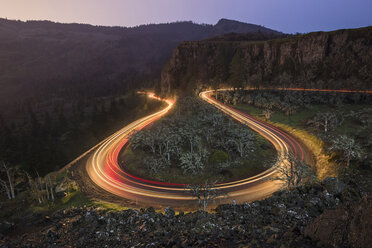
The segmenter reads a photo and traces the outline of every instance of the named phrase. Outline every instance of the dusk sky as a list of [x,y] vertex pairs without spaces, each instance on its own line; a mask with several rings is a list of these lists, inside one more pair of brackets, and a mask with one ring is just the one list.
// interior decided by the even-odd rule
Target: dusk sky
[[170,22],[184,20],[189,20],[199,23],[215,24],[221,17],[260,25],[288,33],[317,31],[322,30],[326,31],[344,28],[354,28],[372,25],[372,0],[366,0],[0,0],[0,17],[9,19],[32,20],[48,20],[66,23],[76,22],[96,25],[119,26],[134,26],[142,24]]

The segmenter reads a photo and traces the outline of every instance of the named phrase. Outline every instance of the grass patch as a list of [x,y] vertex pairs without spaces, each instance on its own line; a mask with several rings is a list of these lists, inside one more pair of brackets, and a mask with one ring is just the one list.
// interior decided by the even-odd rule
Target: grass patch
[[93,202],[84,195],[81,191],[78,190],[73,192],[67,193],[67,195],[61,198],[55,199],[54,202],[49,201],[46,203],[35,205],[32,206],[33,211],[36,212],[54,212],[59,210],[74,207],[76,207],[93,206]]
[[338,168],[335,163],[330,161],[331,157],[325,153],[325,148],[324,143],[321,139],[305,130],[297,128],[284,124],[276,122],[270,122],[271,124],[276,126],[286,131],[303,142],[312,152],[316,158],[315,167],[318,178],[322,180],[328,177],[334,177],[338,175],[337,170],[338,172]]
[[100,201],[94,200],[95,201],[91,201],[93,207],[98,207],[103,208],[109,211],[116,212],[127,210],[129,209],[129,207],[121,206],[117,204],[109,202],[104,201]]
[[32,212],[55,212],[63,209],[67,209],[73,207],[86,207],[103,208],[109,211],[121,211],[129,209],[128,207],[118,205],[118,204],[103,201],[95,200],[89,198],[83,193],[79,190],[69,193],[65,196],[61,198],[57,199],[53,202],[46,203],[32,206]]

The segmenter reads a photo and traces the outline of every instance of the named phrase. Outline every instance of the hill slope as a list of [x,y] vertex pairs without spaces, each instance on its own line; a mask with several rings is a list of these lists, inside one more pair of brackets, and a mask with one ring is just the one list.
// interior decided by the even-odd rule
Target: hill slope
[[355,89],[372,90],[372,75],[371,71],[372,65],[372,27],[358,29],[342,30],[330,32],[318,32],[278,39],[273,39],[265,41],[255,41],[243,35],[228,35],[196,42],[184,42],[174,50],[173,56],[163,70],[161,84],[162,92],[168,94],[175,91],[184,92],[189,92],[203,85],[212,85],[216,86],[231,85],[238,87],[245,85],[257,87],[302,87],[306,88]]
[[145,25],[131,28],[115,27],[103,27],[80,24],[63,24],[46,21],[31,21],[25,22],[0,19],[0,110],[12,108],[30,98],[36,103],[52,97],[64,97],[108,95],[131,88],[140,86],[139,83],[147,80],[148,84],[153,85],[153,79],[158,77],[163,66],[172,54],[172,50],[183,40],[198,40],[231,32],[236,33],[254,31],[276,35],[281,33],[256,25],[243,23],[223,19],[215,25],[201,25],[190,22],[180,22],[165,24],[157,24]]

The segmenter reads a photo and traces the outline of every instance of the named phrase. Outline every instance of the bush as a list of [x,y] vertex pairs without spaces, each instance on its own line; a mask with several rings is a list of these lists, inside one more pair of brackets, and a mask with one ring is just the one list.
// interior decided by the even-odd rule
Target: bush
[[219,150],[216,151],[211,155],[209,160],[211,164],[217,164],[225,162],[229,159],[229,157],[227,153],[223,151]]

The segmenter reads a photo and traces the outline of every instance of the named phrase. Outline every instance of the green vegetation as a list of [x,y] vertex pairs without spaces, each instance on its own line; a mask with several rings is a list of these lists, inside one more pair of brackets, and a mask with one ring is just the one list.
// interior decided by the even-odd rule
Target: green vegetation
[[[371,96],[366,94],[354,93],[329,93],[282,91],[255,90],[251,91],[240,91],[219,93],[219,96],[222,101],[259,118],[264,118],[263,111],[266,109],[273,111],[269,122],[292,134],[309,147],[316,157],[316,167],[318,177],[323,178],[337,175],[346,166],[350,163],[360,169],[369,169],[371,166],[370,161],[372,148],[369,140],[372,139],[370,130],[372,121],[371,119],[372,115]],[[341,139],[350,141],[348,143],[341,146],[336,142]],[[345,150],[348,144],[355,149]],[[287,111],[290,104],[291,110]]]
[[242,124],[231,119],[212,106],[199,99],[186,97],[178,100],[173,113],[157,122],[150,128],[134,135],[129,146],[122,153],[120,159],[123,168],[130,173],[142,177],[166,182],[187,183],[199,183],[208,180],[229,181],[252,176],[264,170],[275,158],[275,150],[271,144]]
[[73,191],[75,192],[70,192],[65,196],[61,198],[59,198],[52,202],[48,202],[43,204],[33,204],[32,208],[34,212],[52,212],[67,208],[74,207],[93,206],[93,203],[80,191]]
[[223,151],[218,150],[216,151],[210,156],[209,161],[210,163],[214,165],[216,164],[223,163],[228,161],[229,157],[227,153]]

